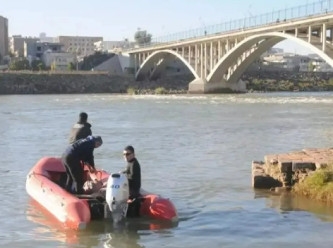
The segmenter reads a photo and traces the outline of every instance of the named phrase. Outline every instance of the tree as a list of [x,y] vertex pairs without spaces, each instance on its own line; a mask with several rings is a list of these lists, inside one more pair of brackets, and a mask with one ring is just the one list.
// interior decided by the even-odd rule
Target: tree
[[308,70],[309,72],[313,72],[315,69],[315,64],[314,66],[313,61],[310,61],[308,64]]
[[75,70],[75,66],[73,62],[70,62],[68,65],[68,70],[71,71]]
[[9,67],[10,70],[25,70],[30,69],[30,65],[28,60],[26,59],[21,59],[23,60],[18,60],[11,63]]
[[32,70],[36,71],[39,70],[37,71],[45,70],[45,66],[43,62],[40,60],[34,60],[31,62],[31,66]]
[[152,35],[146,32],[148,31],[144,30],[140,30],[140,29],[139,27],[136,33],[135,32],[134,38],[137,44],[141,45],[145,44],[149,44],[151,43]]
[[46,70],[46,67],[44,63],[41,62],[37,64],[37,66],[39,70],[39,71],[44,70]]

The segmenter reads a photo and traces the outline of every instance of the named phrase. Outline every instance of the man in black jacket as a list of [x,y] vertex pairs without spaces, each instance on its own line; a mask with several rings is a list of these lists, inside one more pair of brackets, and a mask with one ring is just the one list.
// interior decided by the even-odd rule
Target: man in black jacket
[[87,137],[92,134],[91,128],[91,124],[87,122],[88,117],[87,113],[83,112],[82,111],[79,115],[79,121],[72,126],[74,127],[72,127],[69,139],[69,143],[71,144],[80,139],[86,138]]
[[129,185],[130,200],[131,199],[137,198],[140,194],[141,182],[141,170],[140,165],[138,161],[135,156],[135,152],[133,146],[129,145],[124,148],[123,155],[125,159],[126,162],[127,160],[127,165],[126,169],[122,172],[126,174],[128,179]]
[[139,217],[140,213],[141,199],[139,199],[140,194],[141,182],[141,170],[140,165],[138,161],[135,156],[135,152],[133,146],[129,145],[124,148],[123,155],[125,159],[126,162],[127,160],[127,166],[125,170],[121,172],[127,175],[129,186],[129,197],[128,204],[129,202],[127,213],[127,217]]
[[83,193],[83,186],[84,182],[83,181],[84,171],[82,166],[82,162],[89,166],[90,171],[93,172],[95,171],[95,166],[93,153],[94,149],[100,147],[103,142],[101,136],[89,136],[84,139],[80,139],[69,146],[65,151],[62,156],[62,160],[64,165],[66,169],[67,176],[66,189],[70,192],[74,191],[74,192],[79,194]]

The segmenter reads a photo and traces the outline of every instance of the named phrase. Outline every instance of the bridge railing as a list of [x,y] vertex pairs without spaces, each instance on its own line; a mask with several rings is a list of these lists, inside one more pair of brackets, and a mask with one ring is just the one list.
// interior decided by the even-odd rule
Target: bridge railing
[[333,0],[322,0],[310,3],[294,7],[288,8],[283,9],[262,14],[254,16],[250,16],[245,18],[233,20],[214,25],[211,25],[199,28],[189,30],[152,38],[151,43],[145,44],[140,45],[140,48],[161,45],[194,38],[202,38],[208,35],[221,34],[241,30],[252,28],[256,28],[262,26],[304,18],[310,16],[324,14],[331,12],[333,12]]

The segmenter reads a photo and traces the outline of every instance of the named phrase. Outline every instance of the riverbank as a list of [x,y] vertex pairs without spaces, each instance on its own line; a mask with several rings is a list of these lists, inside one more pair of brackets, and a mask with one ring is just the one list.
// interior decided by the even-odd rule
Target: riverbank
[[268,189],[275,192],[284,192],[286,191],[323,201],[327,203],[333,204],[333,196],[332,192],[333,188],[333,148],[314,148],[310,149],[305,149],[282,154],[276,154],[266,155],[263,161],[252,161],[252,187],[258,189]]
[[[77,94],[100,93],[151,94],[187,94],[189,83],[194,79],[192,75],[180,75],[166,76],[155,81],[135,81],[133,75],[109,75],[103,72],[61,72],[35,72],[28,71],[24,72],[0,72],[0,94]],[[255,71],[243,73],[242,80],[246,82],[248,92],[300,91],[333,91],[333,73],[288,72],[284,71],[274,72]]]
[[276,92],[287,91],[291,92],[300,91],[333,91],[333,72],[304,72],[282,71],[262,71],[253,71],[247,72],[243,74],[242,79],[247,82],[247,89],[251,92],[255,91],[264,92]]
[[187,93],[188,84],[187,77],[167,77],[162,80],[152,81],[145,81],[137,82],[132,75],[108,75],[107,73],[95,72],[82,72],[54,73],[24,72],[9,72],[5,73],[0,73],[0,94],[76,94],[99,93],[127,93],[130,91],[136,94],[153,94],[157,88],[164,87],[164,94],[182,94]]

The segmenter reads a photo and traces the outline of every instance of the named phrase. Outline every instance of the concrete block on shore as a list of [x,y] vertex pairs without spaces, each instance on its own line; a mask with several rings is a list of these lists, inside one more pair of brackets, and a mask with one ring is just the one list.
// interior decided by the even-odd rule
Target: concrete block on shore
[[315,164],[316,168],[317,169],[324,169],[328,167],[329,163],[328,161],[324,160],[318,160],[318,162],[317,160]]
[[255,171],[260,171],[264,173],[264,163],[261,161],[252,161],[252,173]]
[[292,170],[292,162],[290,161],[286,161],[280,160],[278,163],[279,169],[281,173],[286,173]]
[[278,162],[278,155],[276,154],[272,154],[264,156],[264,160],[266,165],[271,164],[277,164]]
[[269,189],[282,186],[281,182],[267,175],[261,174],[260,173],[252,175],[252,187],[258,189]]
[[293,161],[292,164],[292,171],[301,170],[307,170],[305,169],[312,170],[316,170],[316,166],[315,162],[296,161]]
[[283,186],[283,189],[288,189],[294,186],[295,183],[302,182],[307,177],[318,169],[323,169],[333,164],[333,148],[307,148],[300,151],[296,151],[280,154],[272,154],[264,156],[265,162],[252,161],[252,185],[254,188],[267,189]]
[[270,176],[266,174],[264,166],[265,166],[265,163],[261,161],[252,161],[252,186],[253,188],[262,189],[269,189],[274,187],[281,186],[281,183],[277,180]]

